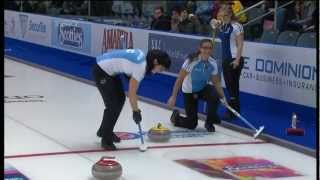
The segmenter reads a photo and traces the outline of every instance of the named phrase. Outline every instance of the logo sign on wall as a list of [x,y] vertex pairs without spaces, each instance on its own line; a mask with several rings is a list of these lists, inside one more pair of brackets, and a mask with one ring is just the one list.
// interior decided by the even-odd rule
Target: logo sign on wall
[[245,45],[245,64],[241,76],[241,90],[252,93],[282,100],[312,107],[316,107],[316,79],[317,75],[316,60],[316,50],[308,48],[287,47],[281,46],[281,48],[276,48],[270,45],[260,44],[257,49],[257,45],[252,43],[247,42]]
[[[200,40],[198,39],[191,38],[187,37],[181,37],[166,35],[161,34],[149,33],[148,49],[159,49],[164,51],[168,53],[172,60],[172,65],[169,70],[169,72],[176,73],[178,73],[183,63],[186,59],[189,54],[193,53],[198,49]],[[220,54],[215,54],[214,57],[216,57]],[[219,65],[219,61],[217,58],[218,62],[218,67]],[[218,48],[218,46],[215,47]]]
[[55,46],[65,49],[81,52],[86,54],[90,54],[91,50],[91,25],[89,24],[82,23],[77,21],[65,20],[53,20],[52,23],[53,30],[52,31],[52,45]]
[[22,38],[24,38],[27,32],[27,30],[28,20],[29,16],[25,14],[19,14],[20,27],[21,31]]
[[114,49],[129,49],[133,48],[133,33],[120,29],[106,29],[105,27],[103,34],[102,49],[102,53],[104,53]]
[[7,12],[6,15],[4,19],[4,26],[5,36],[16,36],[16,21],[14,17],[9,15]]
[[20,29],[21,35],[22,38],[33,42],[38,42],[42,44],[44,43],[48,43],[50,35],[49,35],[47,27],[48,25],[45,21],[45,20],[42,16],[32,15],[23,14],[19,14]]

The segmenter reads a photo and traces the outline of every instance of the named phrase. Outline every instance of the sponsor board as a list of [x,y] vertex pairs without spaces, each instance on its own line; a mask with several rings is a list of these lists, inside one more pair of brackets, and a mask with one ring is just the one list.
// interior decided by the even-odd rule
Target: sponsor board
[[138,48],[142,50],[143,52],[147,53],[148,49],[148,33],[150,33],[146,30],[132,28],[128,28],[110,25],[94,24],[92,24],[92,51],[91,56],[97,56],[102,54],[103,53],[111,51],[117,49],[127,49]]
[[51,29],[51,25],[49,19],[49,18],[43,16],[28,14],[20,13],[18,14],[20,33],[20,38],[30,42],[34,42],[39,44],[50,45]]
[[244,55],[245,63],[241,74],[240,85],[241,91],[249,92],[250,93],[289,102],[316,108],[316,78],[318,74],[316,66],[316,53],[315,49],[283,46],[252,43],[246,42],[244,49]]
[[50,17],[32,14],[27,13],[23,13],[12,11],[5,10],[4,24],[5,36],[17,39],[47,46],[50,46],[51,42],[51,24]]
[[105,28],[104,30],[102,40],[103,38],[102,44],[102,48],[101,53],[109,52],[110,51],[116,49],[131,49],[134,47],[133,42],[133,33],[122,29],[116,29],[118,28],[113,29],[109,29]]
[[4,33],[6,37],[10,37],[15,38],[17,35],[16,30],[17,32],[17,23],[16,14],[14,12],[10,11],[5,11],[4,22]]
[[52,21],[52,46],[62,49],[64,49],[74,51],[83,54],[90,54],[91,52],[91,24],[72,20],[54,19]]

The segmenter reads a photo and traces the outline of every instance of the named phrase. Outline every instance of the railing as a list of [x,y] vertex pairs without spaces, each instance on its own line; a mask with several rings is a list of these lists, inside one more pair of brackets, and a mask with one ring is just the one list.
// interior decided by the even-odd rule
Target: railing
[[[275,8],[264,14],[253,19],[249,21],[243,25],[244,27],[248,25],[253,22],[263,18],[264,17],[272,13],[274,13],[274,27],[276,30],[277,26],[276,28],[277,20],[277,11],[280,7],[281,8],[285,7],[295,2],[293,0],[286,3],[280,6],[278,6],[278,1],[276,0],[275,3]],[[253,8],[252,6],[238,13],[237,15],[239,15]],[[260,2],[255,5],[252,5],[255,7],[259,6],[257,4],[261,5],[262,4],[266,2]]]

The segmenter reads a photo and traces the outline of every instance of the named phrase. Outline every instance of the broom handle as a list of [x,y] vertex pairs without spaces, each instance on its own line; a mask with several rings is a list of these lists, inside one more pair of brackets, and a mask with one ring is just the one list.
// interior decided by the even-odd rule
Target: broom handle
[[143,136],[141,126],[139,122],[138,124],[139,132],[140,136],[141,144],[144,144]]
[[256,131],[258,131],[256,128],[243,117],[236,111],[231,107],[229,105],[225,105],[229,110],[244,122],[251,128]]

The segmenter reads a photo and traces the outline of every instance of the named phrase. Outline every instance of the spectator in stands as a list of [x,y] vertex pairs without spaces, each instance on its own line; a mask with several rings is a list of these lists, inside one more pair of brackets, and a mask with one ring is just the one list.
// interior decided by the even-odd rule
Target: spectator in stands
[[184,7],[186,7],[189,14],[194,14],[196,10],[196,5],[194,1],[190,0],[188,2],[187,0],[186,6]]
[[258,1],[254,0],[242,0],[241,2],[243,6],[243,7],[247,8],[252,6],[258,3]]
[[308,18],[307,17],[307,22],[305,26],[303,26],[303,31],[306,32],[315,32],[316,29],[319,29],[315,27],[317,26],[315,25],[317,25],[319,24],[314,22],[318,22],[317,19],[318,16],[319,18],[319,12],[318,8],[314,10],[312,14],[312,17]]
[[112,6],[112,11],[116,16],[120,16],[121,14],[121,5],[122,1],[113,1]]
[[186,2],[186,0],[177,0],[173,1],[167,1],[167,8],[168,12],[171,12],[178,7],[182,7],[185,6]]
[[212,18],[215,18],[216,20],[217,14],[218,12],[221,5],[220,6],[221,0],[217,0],[213,2],[212,14]]
[[[178,110],[174,110],[170,119],[174,126],[179,127],[190,129],[195,129],[198,124],[198,100],[205,100],[207,103],[207,110],[208,114],[205,123],[205,127],[208,132],[215,132],[215,128],[213,124],[218,124],[221,122],[219,117],[216,112],[219,104],[219,97],[223,103],[226,103],[224,93],[220,81],[220,77],[218,73],[218,68],[216,60],[211,57],[211,54],[213,49],[213,45],[211,39],[203,39],[200,43],[199,49],[194,53],[190,54],[183,64],[178,76],[176,80],[170,97],[167,102],[169,107],[173,108],[176,102],[176,98],[181,88],[183,93],[185,111],[186,113],[186,117],[180,116]],[[208,82],[212,82],[213,86],[208,84]]]
[[23,1],[22,6],[23,12],[33,12],[32,4],[31,4],[29,0],[25,0],[27,1]]
[[174,7],[171,12],[172,12],[171,15],[171,28],[170,32],[179,32],[178,25],[180,21],[180,8],[178,7]]
[[189,14],[189,18],[192,23],[193,23],[195,27],[195,30],[194,34],[201,34],[202,32],[202,26],[200,21],[197,15],[191,14]]
[[179,18],[180,16],[181,9],[180,6],[177,6],[173,8],[171,12],[171,17],[174,18]]
[[33,9],[33,13],[46,14],[47,12],[47,5],[45,3],[47,2],[37,1],[32,4]]
[[48,8],[48,12],[47,10],[48,15],[50,15],[55,16],[60,14],[62,10],[62,3],[58,4],[60,3],[57,1],[52,1]]
[[148,17],[153,16],[155,8],[159,7],[160,5],[163,9],[163,11],[164,13],[167,9],[167,1],[163,1],[153,0],[154,1],[146,0],[142,0],[142,13],[145,18],[150,18]]
[[211,14],[213,7],[213,2],[212,0],[210,1],[196,1],[196,9],[195,13],[199,18],[200,22],[203,24],[208,24],[211,18],[212,14]]
[[13,10],[17,11],[21,8],[20,7],[17,3],[16,1],[12,1],[8,0],[3,2],[5,2],[4,6],[5,4],[5,9]]
[[169,19],[164,15],[164,11],[163,7],[159,6],[154,9],[154,19],[151,23],[151,29],[154,30],[170,31],[171,29],[171,23]]
[[[233,12],[233,14],[237,15],[240,12],[244,10],[244,8],[240,0],[233,0],[232,2],[234,3],[231,5]],[[247,22],[247,17],[245,13],[243,13],[237,16],[238,22],[243,23]]]
[[77,1],[75,4],[75,10],[77,15],[88,15],[88,1]]
[[287,16],[288,23],[287,21],[287,30],[290,30],[302,32],[310,30],[314,27],[314,22],[313,17],[316,13],[313,4],[308,2],[308,3],[305,2],[300,0],[296,0],[295,3],[293,3],[287,7],[288,11]]
[[[240,75],[244,64],[244,60],[242,56],[243,42],[244,34],[242,25],[236,21],[236,19],[231,8],[220,8],[217,18],[212,20],[210,24],[215,32],[218,28],[218,36],[221,40],[222,46],[222,60],[223,74],[227,90],[230,97],[229,103],[231,107],[233,107],[236,111],[240,112],[239,86]],[[227,110],[223,117],[226,121],[236,117],[232,112],[228,111]]]
[[131,2],[135,16],[140,17],[142,14],[142,1],[131,1]]
[[64,1],[63,5],[62,6],[62,12],[60,13],[69,15],[73,15],[77,14],[75,12],[73,1]]
[[[187,10],[188,9],[184,7],[184,8],[181,9],[180,21],[178,25],[178,28],[179,32],[184,33],[192,34],[199,33],[195,30],[197,30],[196,27],[195,21],[191,21],[189,17],[189,15]],[[193,16],[192,14],[191,16]]]
[[113,1],[112,10],[117,16],[126,16],[126,18],[129,14],[131,16],[133,15],[134,9],[132,3],[129,1]]

